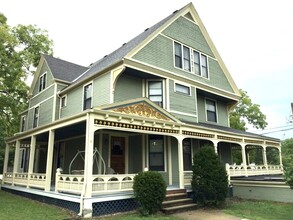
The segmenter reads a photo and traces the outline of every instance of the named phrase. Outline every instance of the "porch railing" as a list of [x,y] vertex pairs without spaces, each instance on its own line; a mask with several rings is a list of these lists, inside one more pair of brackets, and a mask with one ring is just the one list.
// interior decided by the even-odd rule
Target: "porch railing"
[[[92,193],[94,194],[104,192],[117,191],[132,190],[134,176],[137,174],[112,174],[110,175],[93,175],[92,188]],[[84,182],[84,176],[82,175],[76,175],[62,174],[57,172],[56,174],[55,191],[58,192],[65,192],[77,194],[81,194],[83,188]]]
[[38,188],[45,189],[46,174],[42,173],[34,173],[30,174],[26,173],[18,173],[20,172],[15,173],[11,172],[8,172],[3,175],[3,183],[10,184],[12,184],[22,186],[33,187]]
[[191,184],[193,172],[191,171],[184,171],[184,185],[186,186],[190,186]]
[[262,165],[246,165],[248,166],[240,165],[232,165],[226,164],[226,169],[227,173],[230,177],[243,176],[265,175],[279,174],[283,174],[283,169],[282,165],[266,165],[268,166]]

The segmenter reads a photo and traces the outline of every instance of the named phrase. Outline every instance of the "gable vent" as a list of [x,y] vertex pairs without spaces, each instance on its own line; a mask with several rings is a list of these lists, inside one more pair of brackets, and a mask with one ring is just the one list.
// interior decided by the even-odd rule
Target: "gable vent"
[[190,20],[194,22],[195,22],[191,14],[190,13],[189,11],[188,13],[183,16]]

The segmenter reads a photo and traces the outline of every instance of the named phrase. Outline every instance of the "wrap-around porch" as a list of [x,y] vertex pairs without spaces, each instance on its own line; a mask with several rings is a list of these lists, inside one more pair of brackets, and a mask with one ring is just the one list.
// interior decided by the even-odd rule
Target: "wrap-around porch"
[[[190,188],[192,159],[195,152],[201,147],[205,145],[213,146],[226,168],[229,177],[274,174],[283,174],[280,144],[278,140],[245,133],[238,133],[231,129],[222,130],[220,126],[211,127],[200,124],[190,124],[182,123],[171,116],[156,112],[144,105],[145,109],[137,111],[133,114],[127,114],[124,109],[113,111],[95,109],[89,110],[85,113],[75,117],[58,121],[46,126],[18,134],[7,140],[6,150],[3,173],[3,185],[22,186],[33,189],[40,189],[46,192],[55,191],[53,192],[78,195],[82,198],[89,198],[93,196],[125,191],[131,191],[134,177],[137,173],[146,170],[155,170],[161,173],[169,187],[180,188]],[[255,163],[249,156],[250,149],[260,149],[262,159],[260,164]],[[269,148],[276,149],[278,161],[268,161],[267,152]],[[239,151],[241,155],[236,162],[232,154],[235,149]],[[89,208],[91,203],[81,202],[82,206]],[[11,149],[13,154],[9,156]]]

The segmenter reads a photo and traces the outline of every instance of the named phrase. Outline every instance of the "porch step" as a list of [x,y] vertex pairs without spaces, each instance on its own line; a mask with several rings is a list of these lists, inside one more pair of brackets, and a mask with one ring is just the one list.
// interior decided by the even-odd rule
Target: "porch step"
[[192,199],[187,197],[187,194],[185,189],[179,189],[177,190],[172,190],[167,192],[166,197],[162,204],[162,211],[167,214],[170,214],[176,212],[180,212],[193,209],[198,205],[192,202],[194,201]]

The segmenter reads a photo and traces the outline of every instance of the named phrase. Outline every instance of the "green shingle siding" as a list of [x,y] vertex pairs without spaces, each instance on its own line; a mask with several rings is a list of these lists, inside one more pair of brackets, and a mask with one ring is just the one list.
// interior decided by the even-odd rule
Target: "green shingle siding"
[[52,116],[53,98],[52,98],[44,102],[40,105],[39,114],[39,121],[38,126],[40,126],[48,124],[52,122]]
[[67,94],[67,103],[66,107],[63,107],[61,111],[61,118],[68,117],[81,112],[83,108],[83,101],[82,103],[83,97],[83,87],[78,87],[78,88],[74,90]]
[[163,31],[163,34],[184,44],[208,55],[212,57],[214,57],[214,56],[207,42],[200,29],[199,30],[199,26],[185,18],[181,17],[180,17],[175,21],[167,28]]
[[116,84],[114,95],[114,102],[118,102],[136,98],[142,97],[142,79],[126,75],[121,75],[118,80]]
[[[194,118],[193,116],[193,120],[196,120],[197,111],[196,110],[196,100],[195,89],[194,87],[190,87],[190,89],[191,95],[182,94],[182,93],[175,92],[175,85],[173,80],[170,80],[169,83],[169,87],[170,107],[170,111],[174,111],[187,113],[195,116]],[[177,115],[179,114],[180,116],[178,117],[183,118],[187,117],[185,116],[187,115],[180,115],[180,113],[174,113]],[[188,116],[188,118],[192,118],[191,116]],[[179,84],[181,83],[179,82],[175,82]]]
[[39,93],[35,96],[30,99],[30,107],[33,107],[48,98],[54,95],[54,86],[52,86],[49,88],[44,90],[40,93]]
[[110,96],[111,90],[110,86],[111,74],[109,73],[107,73],[100,76],[94,80],[93,85],[93,107],[102,105],[111,103],[110,102]]

